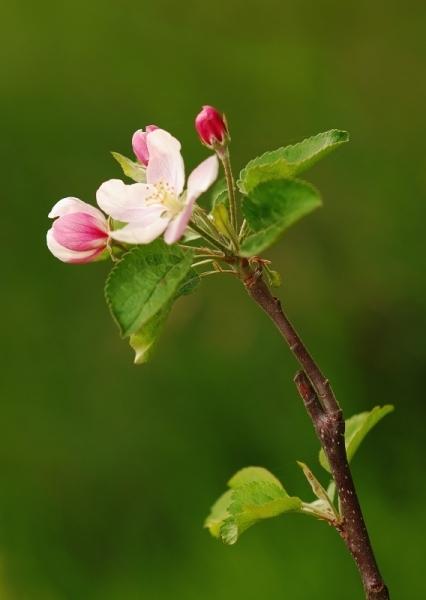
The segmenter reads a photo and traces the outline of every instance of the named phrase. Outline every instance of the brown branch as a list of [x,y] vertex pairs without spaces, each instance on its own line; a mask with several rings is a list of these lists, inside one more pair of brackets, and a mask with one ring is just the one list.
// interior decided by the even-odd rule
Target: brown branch
[[324,376],[283,311],[280,301],[272,295],[262,278],[261,270],[253,271],[244,259],[241,268],[244,284],[250,296],[272,320],[287,343],[290,349],[303,370],[296,375],[295,382],[299,393],[312,422],[317,435],[327,457],[336,486],[340,501],[342,520],[336,527],[355,561],[361,576],[367,600],[389,600],[389,593],[378,569],[354,484],[347,457],[344,438],[345,424],[343,415],[328,381]]

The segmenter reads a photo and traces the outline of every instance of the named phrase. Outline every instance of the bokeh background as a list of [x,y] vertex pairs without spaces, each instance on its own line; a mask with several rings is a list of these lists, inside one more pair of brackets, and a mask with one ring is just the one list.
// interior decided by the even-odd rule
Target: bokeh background
[[0,421],[0,599],[9,600],[255,599],[259,598],[353,600],[363,597],[356,570],[335,533],[325,525],[294,515],[257,525],[231,549],[210,538],[201,523],[231,473],[248,464],[264,465],[280,477],[290,492],[311,497],[295,459],[317,465],[317,443],[291,380],[297,366],[274,328],[233,279],[209,278],[194,295],[179,302],[150,364],[135,368],[128,345],[120,339],[103,300],[103,283],[110,265],[65,266],[48,254],[44,240],[51,204],[69,194],[93,203],[98,184],[121,173],[108,151],[130,154],[131,132],[154,121],[181,138],[188,169],[208,155],[193,131],[193,118],[204,102],[225,109],[230,123],[234,166],[239,168],[255,155],[333,127],[349,129],[352,142],[322,162],[306,176],[323,192],[325,207],[293,228],[268,256],[283,275],[281,297],[307,343],[330,378],[347,415],[391,401],[397,408],[368,439],[354,461],[354,472],[379,562],[395,598],[415,600],[426,597],[424,570],[425,485],[425,212],[426,173],[425,134],[425,2],[411,1],[218,0],[214,3],[162,1],[16,1],[2,3],[0,23],[0,77],[2,266],[1,289],[2,339]]

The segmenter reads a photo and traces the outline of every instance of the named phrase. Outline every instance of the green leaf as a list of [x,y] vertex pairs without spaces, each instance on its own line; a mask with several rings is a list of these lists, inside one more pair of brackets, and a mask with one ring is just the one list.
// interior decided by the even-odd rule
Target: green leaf
[[230,515],[224,522],[221,528],[220,533],[223,541],[228,544],[234,544],[243,532],[260,520],[275,517],[288,512],[300,511],[302,504],[301,500],[296,497],[290,497],[281,486],[276,485],[272,483],[255,481],[246,484],[233,491],[232,497],[232,501],[228,508]]
[[223,524],[230,515],[228,508],[232,502],[232,498],[233,490],[227,490],[215,503],[211,508],[210,513],[205,522],[204,526],[209,529],[212,536],[218,538],[220,537],[220,531]]
[[123,256],[122,260],[113,268],[107,281],[105,291],[107,302],[124,338],[140,331],[141,327],[147,323],[174,298],[179,289],[185,282],[187,276],[190,272],[194,254],[192,251],[184,251],[176,245],[168,246],[161,240],[157,240],[149,245],[136,247]]
[[152,349],[162,330],[171,309],[171,303],[161,309],[148,320],[137,333],[130,335],[129,343],[135,352],[134,364],[142,364],[147,362],[151,355]]
[[131,335],[128,342],[135,352],[134,364],[144,364],[150,359],[154,345],[160,335],[175,301],[181,296],[190,294],[200,282],[200,278],[197,272],[193,269],[191,269],[171,301],[164,306],[155,314],[141,327],[139,331]]
[[280,287],[282,282],[281,276],[279,272],[275,270],[272,270],[266,263],[265,268],[265,272],[268,282],[271,287]]
[[[385,405],[381,407],[379,406],[374,407],[371,411],[358,414],[351,417],[345,421],[345,444],[349,462],[353,458],[361,443],[369,432],[381,419],[394,410],[393,405]],[[323,450],[321,448],[319,456],[320,464],[330,473],[330,466]]]
[[120,165],[125,175],[135,181],[135,182],[144,183],[146,182],[146,169],[143,165],[128,158],[121,154],[116,152],[112,152],[112,154],[115,159]]
[[229,482],[230,489],[222,495],[212,508],[209,516],[206,520],[205,525],[214,537],[219,537],[227,544],[234,544],[243,532],[260,520],[274,517],[289,512],[301,512],[302,502],[299,498],[289,496],[278,479],[265,469],[258,467],[249,467],[238,472]]
[[243,242],[241,248],[241,255],[247,257],[259,254],[278,240],[281,235],[289,226],[321,205],[321,200],[319,194],[314,187],[303,181],[282,179],[262,183],[251,191],[249,196],[243,200],[243,212],[252,232]]
[[268,152],[250,161],[241,172],[238,184],[241,191],[247,194],[262,182],[277,179],[292,179],[315,164],[319,160],[338,147],[349,140],[349,134],[345,131],[334,129],[306,139],[299,143]]
[[229,480],[228,485],[231,489],[236,489],[246,484],[255,482],[262,483],[268,483],[276,485],[284,489],[280,481],[268,470],[262,467],[245,467],[239,471]]

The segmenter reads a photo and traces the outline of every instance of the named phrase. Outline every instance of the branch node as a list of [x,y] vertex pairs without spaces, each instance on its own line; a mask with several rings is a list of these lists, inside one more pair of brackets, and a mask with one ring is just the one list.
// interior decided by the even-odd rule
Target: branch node
[[294,378],[295,385],[301,397],[307,411],[314,423],[317,430],[319,430],[321,422],[325,416],[323,408],[319,400],[318,396],[305,372],[303,371],[298,371]]

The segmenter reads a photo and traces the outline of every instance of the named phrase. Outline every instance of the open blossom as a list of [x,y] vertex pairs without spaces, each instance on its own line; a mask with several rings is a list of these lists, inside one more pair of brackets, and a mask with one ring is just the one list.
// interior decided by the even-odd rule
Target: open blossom
[[185,176],[184,165],[180,150],[181,146],[178,140],[162,129],[156,129],[147,133],[145,138],[149,157],[146,172],[146,183],[125,184],[122,180],[112,179],[102,184],[97,192],[97,202],[101,209],[114,219],[126,223],[124,227],[110,233],[111,237],[118,241],[136,244],[149,243],[162,234],[166,243],[173,244],[181,238],[190,220],[194,204],[200,195],[207,190],[218,176],[218,161],[216,156],[211,156],[195,168],[188,178],[186,191],[184,191]]
[[154,125],[150,125],[145,128],[145,131],[141,129],[137,130],[133,135],[132,139],[132,143],[133,151],[135,155],[139,162],[145,166],[147,166],[149,159],[149,153],[146,140],[148,133],[154,131],[159,128]]
[[47,245],[52,254],[61,261],[71,263],[86,263],[97,259],[106,247],[109,237],[107,220],[100,210],[76,198],[69,197],[61,200],[55,204],[48,216],[55,219],[51,228],[47,233]]

